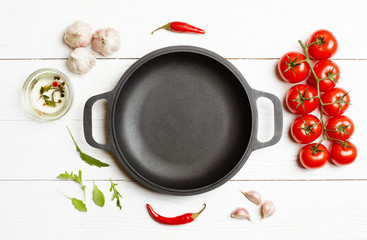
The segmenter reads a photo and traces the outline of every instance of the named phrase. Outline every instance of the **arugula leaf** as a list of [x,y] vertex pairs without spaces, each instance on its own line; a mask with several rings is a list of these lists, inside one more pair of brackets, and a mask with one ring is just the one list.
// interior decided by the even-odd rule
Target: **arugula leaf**
[[78,210],[82,212],[87,212],[87,209],[85,203],[81,200],[74,198],[72,198],[66,195],[66,194],[59,190],[63,195],[71,200],[73,206]]
[[100,191],[95,183],[92,184],[94,184],[93,195],[93,199],[96,205],[100,206],[98,207],[103,207],[105,203],[105,198],[102,192]]
[[77,144],[69,128],[66,126],[69,132],[76,147],[76,151],[80,153],[80,158],[88,164],[92,166],[96,166],[100,168],[102,167],[106,167],[110,166],[109,164],[102,162],[95,158],[91,156],[86,154],[83,152],[82,151]]
[[83,185],[82,180],[82,172],[83,171],[79,170],[79,174],[77,175],[72,172],[70,174],[65,171],[65,173],[58,175],[57,178],[61,179],[72,180],[80,184],[84,192],[85,195],[85,191],[86,187],[87,186]]
[[114,194],[112,200],[113,201],[116,197],[116,204],[120,209],[121,211],[122,207],[120,203],[120,197],[122,197],[120,193],[119,193],[115,187],[117,185],[119,184],[117,184],[112,182],[111,178],[110,180],[111,184],[110,191],[111,193],[113,189]]
[[72,203],[76,209],[82,212],[87,212],[87,210],[86,206],[84,202],[78,199],[74,198],[69,198],[72,202]]
[[102,162],[95,158],[91,156],[80,151],[80,155],[81,159],[85,161],[88,164],[92,166],[96,166],[100,168],[101,167],[106,167],[110,166],[109,164]]

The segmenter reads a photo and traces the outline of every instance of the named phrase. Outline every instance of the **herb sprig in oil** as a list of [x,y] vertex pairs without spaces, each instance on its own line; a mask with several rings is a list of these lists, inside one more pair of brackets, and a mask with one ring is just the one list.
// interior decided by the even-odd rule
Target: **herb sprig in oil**
[[[65,96],[65,90],[64,85],[65,87],[65,82],[60,82],[60,77],[56,76],[55,75],[53,83],[49,85],[41,86],[40,91],[40,98],[38,99],[43,99],[44,101],[44,106],[55,107],[59,104],[62,103],[62,98],[66,97]],[[55,94],[56,92],[60,92],[60,98],[56,100]]]

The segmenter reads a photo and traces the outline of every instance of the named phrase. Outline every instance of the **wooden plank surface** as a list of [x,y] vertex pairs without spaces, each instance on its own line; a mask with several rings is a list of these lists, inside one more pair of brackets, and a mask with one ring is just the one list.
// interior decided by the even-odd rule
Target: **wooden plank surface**
[[[299,48],[297,39],[306,40],[313,31],[320,28],[326,28],[332,30],[338,38],[341,45],[337,58],[366,58],[367,52],[365,45],[367,38],[366,34],[361,34],[363,24],[367,21],[364,1],[352,0],[347,2],[330,0],[322,1],[311,0],[306,3],[292,0],[272,1],[267,0],[251,1],[232,0],[228,1],[213,1],[207,0],[201,1],[189,0],[179,3],[169,2],[165,0],[151,1],[147,0],[127,1],[116,2],[112,0],[98,1],[79,1],[67,0],[50,4],[45,0],[26,1],[22,0],[15,0],[4,4],[0,10],[0,22],[7,23],[1,34],[2,38],[0,46],[0,58],[55,58],[68,56],[70,49],[61,43],[64,29],[78,18],[91,24],[94,29],[113,27],[120,31],[123,37],[121,50],[111,57],[134,58],[141,57],[148,52],[165,46],[185,44],[206,47],[226,57],[237,58],[277,58],[290,49]],[[170,21],[185,21],[207,30],[205,35],[178,35],[163,31],[150,35],[152,30]]]
[[[234,238],[269,239],[367,239],[367,221],[365,204],[367,179],[367,167],[364,135],[367,131],[364,123],[367,116],[364,105],[366,83],[362,72],[367,66],[367,35],[364,30],[367,19],[365,12],[366,1],[356,0],[345,2],[328,0],[303,2],[290,0],[270,1],[263,0],[255,1],[193,1],[175,2],[164,0],[150,1],[146,0],[130,1],[97,0],[79,1],[14,0],[4,3],[0,8],[0,70],[1,76],[0,103],[0,239],[97,239],[104,238],[145,239],[213,239]],[[350,92],[352,104],[346,114],[352,118],[356,126],[352,141],[358,146],[359,156],[354,164],[344,167],[328,164],[321,169],[310,171],[300,167],[296,157],[301,146],[291,140],[288,129],[295,116],[284,110],[283,137],[275,146],[253,152],[245,165],[229,182],[214,190],[203,194],[183,197],[160,194],[144,188],[128,175],[113,155],[89,146],[84,139],[82,114],[86,100],[94,95],[112,90],[122,75],[137,59],[154,50],[171,45],[192,45],[206,48],[223,56],[238,68],[252,88],[275,94],[282,102],[290,85],[280,80],[276,68],[279,57],[289,51],[300,51],[297,40],[306,41],[311,33],[320,28],[332,30],[339,42],[339,51],[333,58],[341,70],[340,86]],[[71,110],[60,120],[46,123],[32,120],[23,109],[20,96],[23,83],[30,73],[45,66],[58,69],[70,76],[74,88],[75,100]],[[66,66],[66,60],[71,50],[61,41],[65,27],[77,20],[83,20],[91,24],[94,30],[105,27],[113,27],[122,34],[122,46],[120,51],[107,58],[99,54],[95,68],[85,75],[71,73]],[[162,215],[171,216],[199,210],[204,202],[209,206],[194,223],[181,226],[165,226],[152,221],[145,208],[148,201]],[[64,170],[77,172],[80,168],[83,172],[83,178],[87,186],[87,213],[77,212],[61,191],[73,197],[84,198],[77,183],[55,179]],[[274,216],[259,222],[259,207],[248,202],[241,193],[240,189],[261,191],[263,198],[275,201],[276,211]],[[259,99],[259,139],[265,141],[271,138],[273,130],[273,108],[267,99]],[[184,21],[205,29],[206,35],[176,34],[162,30],[151,35],[152,29],[174,20]],[[93,107],[93,135],[100,142],[106,142],[106,103],[101,101]],[[69,126],[81,148],[87,153],[111,165],[101,169],[90,166],[81,161],[66,129],[65,125]],[[111,200],[109,178],[116,181],[123,196],[121,212]],[[231,219],[229,215],[236,207],[247,207],[255,223]],[[100,209],[92,201],[93,180],[106,195],[106,206]]]
[[[207,193],[193,196],[179,197],[160,194],[145,189],[132,182],[119,182],[117,187],[123,197],[121,202],[123,207],[121,211],[116,207],[115,202],[110,201],[112,195],[109,191],[110,182],[106,181],[96,181],[97,186],[105,193],[106,203],[102,209],[93,203],[91,194],[93,182],[86,182],[87,188],[86,205],[89,211],[85,213],[78,213],[71,204],[70,200],[61,194],[59,190],[72,197],[83,198],[83,194],[77,183],[57,181],[22,182],[16,181],[1,181],[0,190],[6,198],[2,197],[0,224],[0,238],[9,240],[30,239],[81,239],[117,238],[132,239],[200,239],[207,237],[212,239],[235,238],[268,239],[341,239],[365,239],[366,227],[365,214],[367,210],[365,200],[359,192],[366,188],[367,181],[294,181],[284,182],[280,181],[258,182],[249,181],[229,182],[222,187]],[[156,211],[166,216],[174,216],[187,212],[199,211],[203,203],[207,204],[205,211],[192,223],[180,226],[170,226],[160,225],[150,218],[145,207],[146,202],[151,204]],[[266,219],[260,220],[260,211],[258,206],[251,203],[241,194],[240,189],[248,190],[253,189],[260,191],[264,199],[272,200],[276,206],[276,211],[273,216]],[[244,207],[249,211],[253,219],[252,223],[245,220],[239,220],[230,218],[231,211],[238,207]]]

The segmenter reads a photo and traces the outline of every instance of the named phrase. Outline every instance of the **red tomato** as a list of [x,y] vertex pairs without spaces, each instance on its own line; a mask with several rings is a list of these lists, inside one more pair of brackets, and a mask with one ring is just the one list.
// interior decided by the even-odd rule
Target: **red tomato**
[[302,115],[307,114],[311,112],[317,108],[319,104],[319,102],[318,98],[312,98],[317,96],[317,90],[312,87],[305,84],[299,84],[294,86],[289,89],[286,95],[286,102],[287,106],[291,112],[297,114]]
[[308,46],[312,43],[315,43],[308,47],[308,51],[310,55],[311,56],[315,59],[319,60],[323,60],[327,59],[331,57],[336,53],[338,46],[337,40],[336,39],[332,33],[327,30],[319,30],[315,32],[311,35],[311,36],[307,43]]
[[351,142],[347,142],[346,144],[333,143],[330,150],[330,156],[333,163],[340,166],[341,165],[346,165],[352,163],[356,159],[357,155],[357,150],[356,146],[352,143]]
[[[323,80],[319,81],[319,89],[321,92],[325,92],[334,88],[340,77],[340,71],[338,65],[333,62],[334,61],[326,60],[321,60],[314,66],[314,70],[318,79],[323,79],[325,80]],[[313,75],[314,74],[311,74],[309,80],[309,84],[315,88],[317,89],[317,86],[316,81]],[[323,78],[328,78],[330,79],[325,79]]]
[[323,112],[327,115],[331,116],[335,116],[343,114],[347,109],[348,108],[350,103],[350,99],[349,95],[344,89],[340,88],[335,88],[328,91],[321,96],[322,103],[327,104],[323,106]]
[[316,116],[309,114],[308,115],[300,116],[294,120],[294,121],[291,126],[291,133],[295,141],[299,143],[304,144],[310,143],[312,142],[320,136],[322,132],[322,125],[320,121]]
[[305,168],[309,169],[313,169],[320,168],[325,165],[329,158],[329,153],[325,146],[321,144],[317,147],[317,143],[313,143],[305,146],[300,150],[299,157],[300,161]]
[[345,141],[349,139],[354,132],[354,124],[352,120],[348,117],[343,115],[341,115],[329,119],[329,120],[326,125],[326,129],[327,129],[326,133],[327,137],[335,139],[338,139],[345,142]]
[[306,58],[302,53],[294,52],[289,52],[284,55],[283,55],[278,63],[278,70],[280,75],[284,81],[291,83],[297,83],[306,79],[309,75],[311,71],[309,66],[306,62],[298,63],[296,62],[298,61],[305,60]]

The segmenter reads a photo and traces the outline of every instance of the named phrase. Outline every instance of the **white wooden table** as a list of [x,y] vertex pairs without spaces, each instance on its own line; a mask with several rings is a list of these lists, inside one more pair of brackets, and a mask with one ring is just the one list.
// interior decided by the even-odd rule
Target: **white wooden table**
[[[178,2],[161,0],[111,1],[82,1],[66,0],[54,2],[44,0],[3,1],[0,8],[0,101],[0,240],[18,239],[218,239],[228,238],[267,239],[367,239],[367,199],[366,124],[365,89],[367,85],[364,72],[367,67],[367,39],[365,1],[350,1],[340,4],[333,0],[304,2],[288,0],[270,1],[203,1],[189,0]],[[114,156],[89,146],[85,141],[82,128],[82,115],[85,102],[91,96],[111,90],[128,67],[143,55],[162,47],[174,45],[192,45],[207,48],[225,57],[238,68],[253,88],[275,94],[282,100],[290,85],[280,80],[275,70],[279,57],[288,51],[301,50],[297,43],[299,39],[306,41],[311,33],[321,27],[333,31],[339,42],[339,50],[334,59],[342,71],[340,86],[350,91],[352,104],[347,113],[354,121],[357,128],[352,141],[358,146],[359,156],[354,164],[344,167],[337,167],[331,164],[314,171],[303,169],[297,164],[297,156],[300,146],[290,139],[288,129],[295,116],[284,110],[284,128],[282,140],[274,146],[253,152],[245,165],[231,181],[216,189],[200,195],[180,197],[157,193],[144,188],[129,176]],[[52,122],[39,122],[30,118],[22,107],[20,95],[23,83],[30,73],[44,67],[56,68],[68,75],[74,84],[75,98],[73,107],[62,119]],[[109,58],[99,56],[95,68],[86,75],[73,74],[66,68],[66,59],[71,50],[62,41],[63,32],[68,25],[79,19],[90,23],[94,30],[105,27],[114,27],[123,37],[121,50]],[[180,226],[165,226],[152,221],[144,205],[148,202],[159,212],[168,217],[199,210],[205,201],[207,208],[193,223]],[[77,183],[59,180],[55,177],[66,170],[77,172],[81,168],[87,189],[87,213],[78,212],[58,189],[73,197],[84,198]],[[265,199],[273,200],[276,205],[276,215],[259,222],[259,208],[247,201],[239,190],[259,190]],[[162,30],[153,35],[149,33],[157,27],[173,20],[185,21],[206,30],[206,35],[177,34]],[[260,140],[267,140],[273,135],[272,106],[269,101],[259,100]],[[80,161],[65,125],[69,126],[81,148],[87,153],[111,165],[107,168],[92,167]],[[94,108],[94,136],[101,142],[105,141],[105,104],[99,101]],[[231,210],[241,206],[247,208],[253,216],[255,223],[230,218]],[[106,195],[106,205],[101,209],[92,202],[93,180]],[[123,209],[119,210],[111,199],[113,195],[109,192],[110,178],[119,184],[117,188],[121,192]]]

